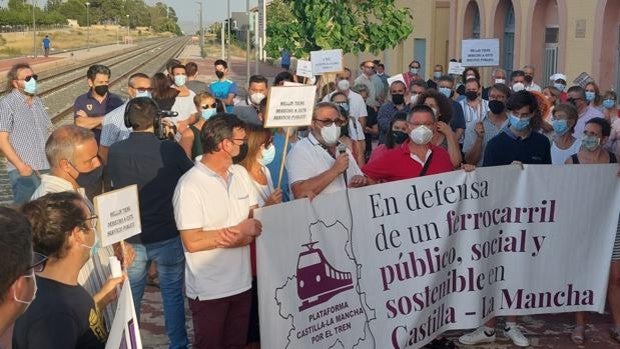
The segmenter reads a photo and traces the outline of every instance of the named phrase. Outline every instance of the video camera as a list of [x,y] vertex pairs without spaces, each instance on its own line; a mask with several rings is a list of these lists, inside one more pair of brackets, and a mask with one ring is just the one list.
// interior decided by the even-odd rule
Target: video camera
[[138,97],[130,100],[126,106],[124,116],[124,123],[127,128],[132,128],[133,126],[130,120],[130,114],[132,111],[141,114],[144,118],[144,113],[155,114],[153,121],[154,132],[157,137],[162,140],[167,139],[174,139],[177,130],[175,124],[171,119],[178,116],[178,112],[166,110],[161,110],[155,100],[148,97]]
[[177,117],[178,113],[174,111],[160,110],[156,118],[154,127],[156,136],[162,140],[168,139],[172,140],[177,131],[176,125],[174,123],[170,118]]

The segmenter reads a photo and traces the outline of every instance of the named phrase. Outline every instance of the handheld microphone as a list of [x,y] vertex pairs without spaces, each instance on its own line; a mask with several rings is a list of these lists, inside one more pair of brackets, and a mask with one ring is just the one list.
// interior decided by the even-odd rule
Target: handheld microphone
[[[338,156],[339,156],[346,153],[347,146],[345,144],[341,143],[340,142],[337,146],[337,152]],[[346,169],[343,173],[345,184],[346,187],[348,187],[347,171]]]

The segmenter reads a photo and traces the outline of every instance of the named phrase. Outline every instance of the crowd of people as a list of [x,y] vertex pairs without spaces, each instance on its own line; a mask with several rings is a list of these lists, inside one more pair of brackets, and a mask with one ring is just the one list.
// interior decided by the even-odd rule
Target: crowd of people
[[[594,81],[568,87],[567,76],[555,73],[544,87],[534,83],[535,68],[529,65],[508,74],[496,68],[485,85],[477,68],[467,66],[461,76],[445,74],[442,65],[436,65],[429,80],[420,75],[420,62],[413,60],[401,78],[388,85],[385,66],[378,61],[362,61],[357,79],[349,67],[330,77],[317,77],[317,99],[310,126],[287,129],[263,129],[268,103],[269,80],[261,75],[251,76],[244,96],[230,77],[227,61],[214,61],[212,82],[198,80],[198,64],[170,60],[166,72],[150,76],[138,72],[128,78],[128,101],[109,91],[110,68],[95,64],[87,70],[88,91],[74,100],[74,124],[53,128],[42,100],[37,95],[37,76],[28,64],[15,64],[7,75],[10,92],[0,100],[0,151],[6,156],[15,208],[0,207],[0,323],[1,347],[26,348],[104,348],[113,318],[118,287],[128,278],[138,318],[146,285],[155,281],[161,291],[166,334],[171,348],[187,348],[190,342],[186,329],[185,299],[189,305],[194,331],[193,348],[257,348],[260,340],[254,241],[262,232],[262,223],[253,217],[253,209],[357,187],[454,171],[474,171],[476,167],[532,164],[553,165],[615,163],[620,155],[620,122],[616,91],[601,92]],[[95,194],[137,184],[142,232],[120,244],[104,247],[96,240],[97,216],[92,201]],[[616,238],[611,266],[608,297],[613,317],[612,337],[620,343],[620,236]],[[494,319],[458,339],[461,344],[491,343],[496,337]],[[520,331],[516,317],[507,317],[502,331],[516,346],[529,346],[529,339]],[[586,314],[577,312],[571,340],[584,343]],[[276,76],[272,86],[304,81],[286,69]],[[122,261],[126,274],[112,279],[108,266],[111,255]],[[455,343],[440,337],[429,344],[430,348],[452,348]],[[284,151],[287,155],[283,177],[279,178]]]

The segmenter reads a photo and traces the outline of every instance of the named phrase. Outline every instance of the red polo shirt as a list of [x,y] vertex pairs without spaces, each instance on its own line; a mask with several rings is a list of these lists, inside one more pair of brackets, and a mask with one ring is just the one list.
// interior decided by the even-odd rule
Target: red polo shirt
[[[397,148],[386,150],[378,156],[372,157],[368,163],[362,168],[363,173],[368,177],[375,181],[388,182],[419,177],[423,167],[419,162],[413,159],[408,147],[410,140],[408,140]],[[440,147],[430,144],[429,147],[432,153],[431,161],[426,173],[428,175],[443,173],[454,170],[450,157],[447,151]]]

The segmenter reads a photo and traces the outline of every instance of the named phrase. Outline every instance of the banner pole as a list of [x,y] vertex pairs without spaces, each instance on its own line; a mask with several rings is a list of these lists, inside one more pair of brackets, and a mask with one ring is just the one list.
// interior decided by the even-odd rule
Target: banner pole
[[126,271],[127,266],[128,268],[125,252],[125,242],[126,241],[122,240],[120,242],[121,249],[122,265],[122,269]]
[[282,161],[280,167],[278,180],[276,188],[280,188],[283,176],[283,172],[284,170],[287,153],[288,144],[289,142],[290,132],[291,128],[290,127],[286,127],[285,143],[284,144],[282,157]]

